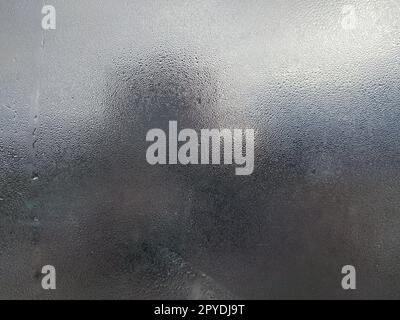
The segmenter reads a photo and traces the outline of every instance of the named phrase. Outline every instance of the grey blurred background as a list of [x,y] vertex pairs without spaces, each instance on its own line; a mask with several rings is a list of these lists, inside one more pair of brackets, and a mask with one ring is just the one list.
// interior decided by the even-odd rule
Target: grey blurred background
[[[275,1],[97,1],[12,1],[0,0],[0,298],[37,299],[216,299],[307,299],[400,298],[400,178],[400,72],[400,7],[397,1]],[[255,170],[251,176],[235,176],[230,166],[149,166],[145,160],[147,130],[168,127],[168,120],[177,120],[179,128],[254,128],[256,133]],[[350,264],[357,268],[357,291],[341,289],[341,267]],[[41,287],[42,265],[54,265],[57,271],[57,290],[44,291]],[[41,8],[48,3],[56,8],[56,30],[41,29]],[[344,24],[346,5],[353,6],[357,23],[349,28]]]

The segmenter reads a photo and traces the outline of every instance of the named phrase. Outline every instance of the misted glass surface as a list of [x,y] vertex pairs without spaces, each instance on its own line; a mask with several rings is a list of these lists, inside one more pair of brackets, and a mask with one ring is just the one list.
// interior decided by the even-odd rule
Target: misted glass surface
[[[394,0],[360,1],[221,1],[95,1],[0,1],[0,298],[66,299],[194,299],[369,298],[400,298],[400,109],[400,2]],[[168,131],[168,121],[177,121],[179,129],[192,128],[198,132],[203,128],[253,128],[255,133],[254,172],[249,175],[235,175],[232,165],[150,165],[146,160],[146,133],[154,127]],[[343,290],[341,269],[348,264],[357,269],[357,290]],[[46,265],[56,267],[57,290],[42,290],[42,267]],[[56,29],[42,28],[42,6],[49,4],[56,9]]]

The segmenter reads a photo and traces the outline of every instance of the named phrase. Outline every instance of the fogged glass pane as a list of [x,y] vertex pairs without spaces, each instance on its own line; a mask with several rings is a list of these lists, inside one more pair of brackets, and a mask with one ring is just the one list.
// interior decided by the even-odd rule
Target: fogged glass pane
[[[394,0],[352,1],[132,1],[14,1],[0,0],[0,298],[91,298],[168,299],[399,298],[400,150],[399,136],[400,60],[400,3]],[[243,175],[236,174],[239,162],[226,163],[227,138],[213,162],[210,151],[201,140],[202,129],[225,129],[230,133],[246,129],[254,130],[254,171]],[[185,141],[169,135],[171,122],[176,124],[179,135],[186,128],[197,134],[192,143],[199,154],[191,154],[199,163],[182,164],[183,150],[174,163],[170,156],[171,140],[179,148]],[[146,155],[152,143],[145,139],[150,130],[157,128],[166,133],[165,150],[169,157],[166,164],[150,164]],[[358,289],[343,290],[343,266],[354,266]],[[56,269],[56,289],[44,290],[42,267],[50,265]],[[209,164],[199,162],[207,150],[210,154]],[[247,151],[243,143],[236,151]]]

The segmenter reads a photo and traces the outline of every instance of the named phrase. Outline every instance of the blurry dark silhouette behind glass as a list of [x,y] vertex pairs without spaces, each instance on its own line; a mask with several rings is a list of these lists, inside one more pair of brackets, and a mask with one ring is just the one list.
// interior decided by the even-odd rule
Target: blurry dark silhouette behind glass
[[[345,2],[299,1],[167,1],[84,1],[51,1],[57,12],[57,30],[41,30],[41,1],[0,2],[0,298],[133,298],[137,299],[256,298],[399,298],[400,274],[397,250],[399,246],[399,97],[400,10],[396,1],[360,1],[354,4],[358,24],[348,31],[342,21]],[[179,128],[252,128],[256,131],[255,170],[251,176],[236,177],[231,166],[150,166],[146,161],[146,132],[153,128],[167,129],[169,120],[177,120]],[[348,263],[357,267],[357,291],[344,291],[341,287],[341,268]],[[46,292],[40,287],[42,265],[55,265],[57,272],[57,290]]]

